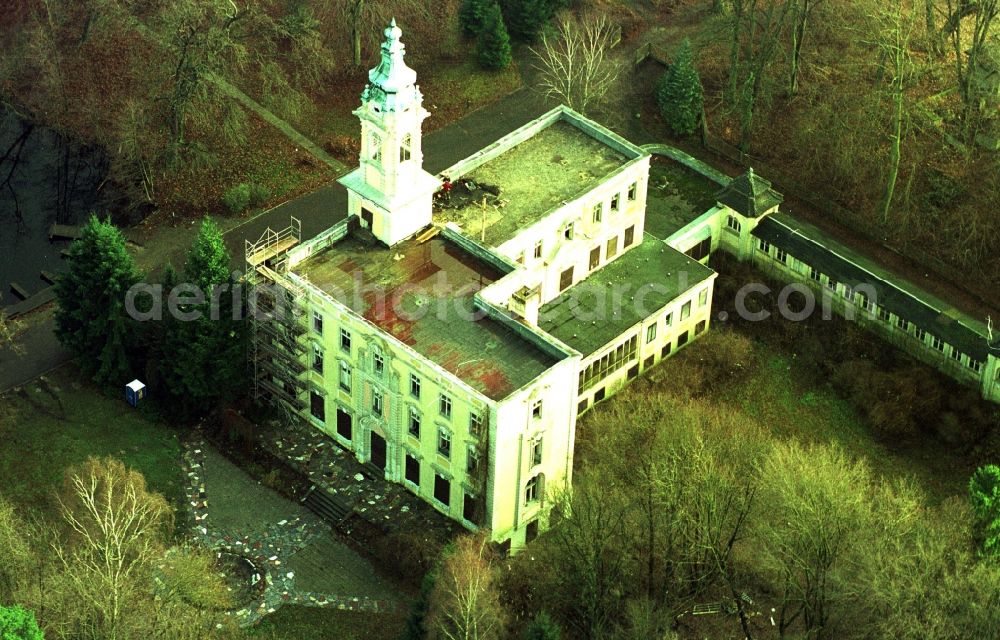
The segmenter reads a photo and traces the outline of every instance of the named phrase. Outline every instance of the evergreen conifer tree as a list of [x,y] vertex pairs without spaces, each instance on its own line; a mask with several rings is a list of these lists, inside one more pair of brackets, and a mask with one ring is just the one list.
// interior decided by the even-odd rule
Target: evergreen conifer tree
[[477,57],[481,66],[487,69],[496,70],[502,69],[508,66],[512,60],[510,41],[499,6],[494,2],[488,8],[484,17],[484,23],[477,42]]
[[99,382],[124,384],[130,373],[130,364],[135,334],[133,321],[128,317],[125,307],[126,291],[140,280],[141,276],[126,248],[125,240],[120,231],[108,221],[101,221],[93,213],[82,229],[80,237],[71,244],[68,254],[66,273],[58,279],[55,290],[58,306],[55,317],[57,339],[79,360],[83,371]]
[[178,306],[184,317],[169,321],[164,343],[165,381],[170,393],[178,402],[178,409],[188,415],[210,410],[217,401],[239,390],[245,383],[245,346],[242,320],[233,320],[233,280],[229,271],[229,257],[218,228],[212,220],[206,218],[187,257],[184,270],[184,283],[195,286],[204,298],[202,302],[187,302]]
[[974,519],[974,536],[983,555],[994,556],[1000,555],[1000,468],[996,465],[985,465],[976,469],[969,481],[969,493]]
[[463,0],[462,4],[459,10],[459,22],[464,34],[471,37],[479,35],[483,28],[486,16],[491,6],[495,4],[496,0]]
[[703,89],[697,71],[694,66],[690,40],[685,39],[680,46],[673,63],[664,74],[657,89],[656,96],[661,112],[668,125],[677,135],[690,135],[696,131],[701,121],[703,110]]
[[510,33],[520,41],[531,42],[535,40],[539,32],[553,16],[556,10],[568,3],[563,0],[503,0],[503,15]]
[[524,628],[523,636],[523,640],[561,640],[562,634],[560,627],[547,612],[542,611],[536,615],[534,619]]

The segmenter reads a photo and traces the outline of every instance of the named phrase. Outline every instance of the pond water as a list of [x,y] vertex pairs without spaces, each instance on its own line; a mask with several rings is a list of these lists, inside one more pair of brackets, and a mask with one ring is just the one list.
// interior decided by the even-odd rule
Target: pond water
[[[62,270],[61,252],[69,246],[68,240],[49,242],[49,228],[54,223],[74,225],[83,221],[90,211],[105,211],[107,203],[100,187],[107,173],[107,163],[100,151],[69,142],[53,130],[29,124],[12,111],[4,109],[0,111],[0,307],[20,301],[11,289],[11,283],[16,282],[33,295],[49,285],[40,277],[43,270],[56,273]],[[9,185],[2,182],[10,175]]]

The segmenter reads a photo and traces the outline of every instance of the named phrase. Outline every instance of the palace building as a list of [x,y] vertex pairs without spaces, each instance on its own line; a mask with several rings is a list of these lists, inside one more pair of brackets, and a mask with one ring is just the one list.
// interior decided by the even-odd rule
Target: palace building
[[[516,550],[544,529],[554,494],[571,486],[576,417],[708,330],[715,274],[704,262],[716,247],[762,264],[777,260],[819,287],[853,286],[862,275],[810,245],[778,210],[782,197],[753,172],[723,182],[716,206],[680,224],[665,241],[644,232],[651,154],[567,107],[557,107],[435,176],[422,168],[421,123],[427,116],[414,71],[406,65],[400,29],[393,22],[386,30],[379,65],[371,71],[356,114],[361,122],[360,166],[339,179],[349,194],[347,217],[305,242],[296,221],[247,245],[247,277],[256,306],[251,353],[257,391],[318,428],[385,479],[399,483],[469,529],[487,527],[494,541]],[[960,355],[950,357],[971,374],[996,380],[998,352],[974,341],[975,331],[955,320],[939,332]],[[896,293],[875,315],[886,314],[888,325],[919,307]]]

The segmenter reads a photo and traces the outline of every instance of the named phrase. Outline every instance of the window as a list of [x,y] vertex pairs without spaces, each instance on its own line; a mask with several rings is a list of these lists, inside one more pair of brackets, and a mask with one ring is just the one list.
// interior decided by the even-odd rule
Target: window
[[615,256],[617,252],[618,246],[618,240],[617,236],[611,238],[607,241],[606,252],[606,258],[609,260]]
[[649,355],[643,362],[643,369],[647,369],[653,366],[655,362],[655,355]]
[[634,201],[637,196],[637,183],[633,182],[628,188],[627,195],[627,199],[630,201]]
[[741,224],[732,214],[727,217],[726,225],[729,229],[737,233],[741,232]]
[[478,521],[478,501],[476,496],[467,492],[464,494],[463,507],[463,519],[469,522],[476,524]]
[[817,282],[821,282],[821,273],[814,267],[810,267],[810,277],[813,281]]
[[932,335],[931,342],[933,348],[939,351],[944,352],[944,348],[945,344],[939,337]]
[[702,307],[706,305],[708,300],[708,288],[702,290],[699,294],[699,307]]
[[450,431],[444,428],[439,428],[438,449],[438,453],[447,458],[450,458],[451,448],[451,435]]
[[757,247],[760,252],[765,253],[769,253],[771,245],[766,241],[762,239],[758,239],[757,243]]
[[897,316],[895,319],[895,323],[898,328],[904,331],[908,331],[908,324],[909,324],[907,320],[901,317]]
[[383,415],[383,395],[381,391],[377,389],[373,389],[372,398],[372,412],[376,415],[380,417]]
[[538,526],[538,519],[534,519],[526,525],[525,532],[525,544],[531,543],[538,535],[539,524]]
[[540,240],[535,243],[534,249],[534,258],[538,259],[542,258],[543,248],[543,241]]
[[347,392],[351,392],[351,369],[348,363],[344,361],[340,361],[340,365],[339,384],[340,388]]
[[680,316],[680,320],[683,321],[687,319],[690,316],[692,304],[690,300],[683,305]]
[[568,240],[572,240],[574,236],[574,223],[570,222],[565,226],[563,230],[563,234],[564,238]]
[[408,453],[405,455],[405,480],[415,485],[419,486],[420,482],[420,463],[415,457]]
[[314,311],[312,316],[313,320],[313,331],[318,334],[322,336],[323,330],[323,317],[318,311]]
[[672,343],[667,343],[662,347],[661,354],[661,358],[666,358],[670,354],[672,347]]
[[412,397],[419,399],[421,391],[421,381],[419,377],[411,373],[409,378],[410,382],[410,393]]
[[668,327],[672,325],[673,316],[672,312],[666,314],[665,319],[665,326],[667,326]]
[[688,256],[695,260],[699,261],[710,255],[712,242],[711,235],[692,247],[685,252]]
[[951,349],[951,357],[955,360],[961,362],[962,354],[957,348],[953,347]]
[[657,324],[654,323],[646,327],[646,338],[645,342],[648,344],[654,341],[656,337]]
[[323,350],[318,344],[314,344],[313,347],[312,367],[315,372],[322,374],[323,372]]
[[450,504],[450,483],[448,479],[439,474],[435,474],[434,493],[434,499],[446,507]]
[[827,288],[832,292],[836,293],[838,283],[833,277],[829,277],[826,284]]
[[542,400],[535,400],[532,405],[531,412],[533,419],[540,419],[542,416]]
[[599,223],[602,221],[603,213],[603,203],[597,203],[593,206],[592,213],[592,218],[594,223]]
[[478,439],[482,436],[483,424],[483,418],[481,414],[476,412],[470,412],[470,416],[469,432],[471,436]]
[[530,478],[527,482],[524,493],[525,503],[533,503],[538,501],[541,493],[541,486],[542,482],[541,478],[541,474],[539,474]]
[[596,403],[602,401],[606,396],[606,390],[603,386],[595,392],[594,397],[594,402]]
[[678,336],[677,343],[677,347],[679,348],[685,345],[689,338],[689,331],[684,331]]
[[583,413],[587,409],[589,405],[589,400],[585,399],[578,403],[578,414],[579,414]]
[[443,417],[450,419],[452,412],[452,401],[450,397],[444,394],[439,394],[439,414]]
[[421,422],[420,414],[417,409],[411,408],[409,412],[408,433],[412,436],[419,439]]
[[639,373],[639,366],[640,365],[636,364],[627,371],[627,377],[629,380],[633,379],[637,377]]
[[412,135],[408,134],[403,137],[402,142],[400,148],[400,153],[399,158],[400,162],[404,162],[411,159],[411,151],[412,141],[411,136]]
[[310,412],[313,417],[320,422],[325,422],[325,401],[324,397],[315,392],[311,392],[310,397]]
[[890,314],[888,310],[883,307],[878,307],[878,314],[877,312],[878,317],[882,322],[889,323],[890,319]]
[[918,327],[914,327],[914,335],[919,341],[924,341],[926,336],[926,332],[922,329]]
[[624,233],[624,248],[632,245],[634,241],[634,235],[635,229],[634,225],[627,228]]
[[584,391],[598,383],[613,372],[617,371],[635,358],[638,349],[639,335],[633,335],[602,356],[593,360],[584,370],[580,372],[579,379],[578,395],[582,395]]
[[590,252],[589,261],[589,270],[594,270],[599,266],[600,260],[600,246],[598,246],[593,248]]
[[543,447],[543,438],[540,436],[531,441],[530,448],[530,461],[532,466],[540,465],[542,463]]
[[705,320],[701,320],[696,324],[695,331],[695,335],[700,335],[706,328],[707,324]]
[[620,207],[620,194],[617,193],[612,196],[610,203],[610,208],[612,212],[618,211]]
[[479,463],[480,459],[478,451],[474,446],[471,445],[467,447],[466,464],[466,473],[470,475],[474,474],[479,468]]
[[373,349],[373,368],[375,375],[382,376],[384,372],[384,358],[382,353],[377,347]]
[[352,438],[353,433],[352,424],[352,415],[340,409],[337,409],[337,434],[349,442]]
[[775,254],[776,260],[782,263],[787,263],[788,255],[786,251],[777,247]]
[[573,283],[574,268],[571,266],[560,274],[560,278],[559,291],[561,292],[570,287]]
[[973,360],[970,357],[969,365],[976,373],[980,373],[982,369],[983,364],[979,361]]
[[524,251],[520,251],[522,252],[519,252],[516,258],[516,262],[517,264],[521,264],[523,265],[525,261],[525,255]]
[[381,144],[382,140],[378,134],[372,131],[369,138],[369,156],[372,160],[379,161],[381,160]]
[[351,333],[346,329],[341,329],[340,334],[340,345],[342,350],[349,354],[351,351]]

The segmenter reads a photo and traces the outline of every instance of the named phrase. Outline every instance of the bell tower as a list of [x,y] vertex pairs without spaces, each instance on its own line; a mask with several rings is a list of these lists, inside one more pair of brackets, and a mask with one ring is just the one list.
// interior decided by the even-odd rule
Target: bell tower
[[391,246],[409,237],[431,223],[432,198],[441,181],[422,169],[421,123],[429,115],[422,105],[422,96],[416,83],[416,74],[404,61],[405,47],[400,40],[401,32],[393,19],[384,31],[385,39],[381,46],[380,64],[369,71],[369,81],[362,94],[362,105],[353,112],[359,118],[361,126],[360,167],[339,179],[349,193],[349,215],[359,217],[362,225],[387,246]]

